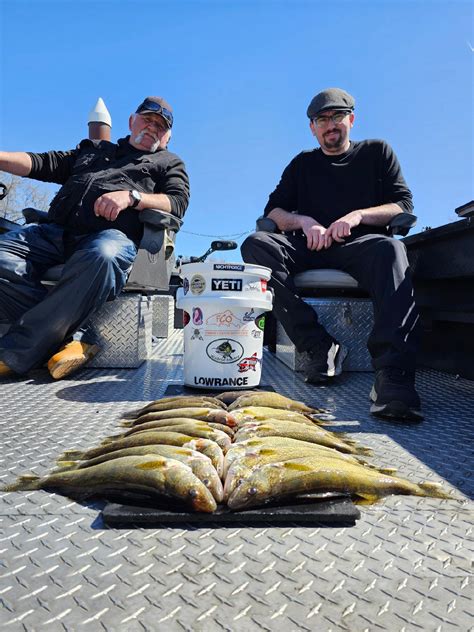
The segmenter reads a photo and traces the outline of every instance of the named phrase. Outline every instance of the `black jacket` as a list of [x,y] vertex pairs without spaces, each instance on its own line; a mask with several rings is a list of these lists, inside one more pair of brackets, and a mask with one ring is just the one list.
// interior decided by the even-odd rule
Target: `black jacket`
[[63,225],[73,234],[87,234],[95,231],[113,228],[119,229],[136,243],[140,241],[143,231],[143,225],[138,220],[139,211],[129,208],[122,211],[114,222],[95,216],[93,208],[96,199],[106,192],[135,189],[147,193],[164,193],[170,198],[172,213],[182,218],[188,206],[189,196],[189,182],[184,164],[178,156],[164,149],[151,153],[136,149],[128,142],[129,136],[116,142],[84,140],[74,150],[62,152],[54,151],[39,154],[29,153],[32,159],[32,168],[29,177],[39,180],[58,183],[63,185],[51,202],[48,214],[50,221]]

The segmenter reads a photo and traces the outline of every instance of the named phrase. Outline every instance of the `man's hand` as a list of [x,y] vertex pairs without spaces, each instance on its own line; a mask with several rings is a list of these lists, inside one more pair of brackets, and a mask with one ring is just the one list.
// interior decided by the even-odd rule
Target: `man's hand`
[[102,195],[97,199],[94,205],[94,215],[103,217],[109,221],[114,221],[118,216],[121,211],[129,207],[131,202],[130,193],[129,191],[113,191]]
[[301,227],[307,239],[307,246],[309,250],[321,251],[325,246],[325,236],[327,232],[327,229],[312,218],[308,216],[301,216]]
[[362,220],[362,214],[358,211],[354,211],[342,217],[331,224],[326,231],[324,235],[324,248],[328,248],[332,245],[333,241],[343,243],[350,234],[352,229],[360,224]]

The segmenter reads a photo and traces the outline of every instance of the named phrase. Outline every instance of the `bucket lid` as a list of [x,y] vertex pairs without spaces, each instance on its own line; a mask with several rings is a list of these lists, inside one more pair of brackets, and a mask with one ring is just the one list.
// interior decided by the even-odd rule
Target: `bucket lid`
[[181,264],[180,273],[181,278],[195,274],[206,274],[215,276],[217,274],[252,274],[263,278],[269,280],[271,276],[271,269],[267,267],[255,264],[251,264],[242,262],[228,262],[206,261],[204,262],[189,262]]

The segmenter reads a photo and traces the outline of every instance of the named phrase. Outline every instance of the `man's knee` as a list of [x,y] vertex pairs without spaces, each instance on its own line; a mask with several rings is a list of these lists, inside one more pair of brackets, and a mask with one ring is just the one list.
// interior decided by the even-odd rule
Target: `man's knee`
[[265,261],[269,256],[271,257],[275,247],[270,233],[262,231],[258,231],[248,236],[242,244],[241,247],[241,251],[244,261],[252,263],[259,263]]
[[387,237],[378,241],[375,246],[374,251],[379,262],[383,264],[384,263],[391,266],[398,266],[407,267],[408,265],[407,255],[405,245],[400,241],[394,238]]

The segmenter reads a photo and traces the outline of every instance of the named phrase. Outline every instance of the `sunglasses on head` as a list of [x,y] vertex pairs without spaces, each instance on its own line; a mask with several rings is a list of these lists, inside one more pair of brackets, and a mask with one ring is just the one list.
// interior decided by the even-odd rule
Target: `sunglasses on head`
[[157,103],[153,101],[145,100],[139,107],[137,110],[138,115],[143,112],[153,112],[163,117],[167,122],[170,128],[172,127],[173,123],[173,116],[172,112],[168,109]]

